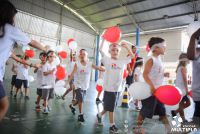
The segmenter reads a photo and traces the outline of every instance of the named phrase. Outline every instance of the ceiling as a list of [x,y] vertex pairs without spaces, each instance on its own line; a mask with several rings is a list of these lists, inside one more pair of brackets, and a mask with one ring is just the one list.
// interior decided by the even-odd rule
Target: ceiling
[[[127,33],[131,33],[135,32],[137,26],[143,31],[159,29],[166,28],[181,26],[187,25],[187,24],[191,23],[194,19],[193,0],[60,0],[70,7],[75,10],[86,19],[95,27],[100,30],[104,29],[111,26],[119,25],[122,30],[123,34]],[[194,0],[196,4],[196,10],[199,17],[200,11],[200,0]]]

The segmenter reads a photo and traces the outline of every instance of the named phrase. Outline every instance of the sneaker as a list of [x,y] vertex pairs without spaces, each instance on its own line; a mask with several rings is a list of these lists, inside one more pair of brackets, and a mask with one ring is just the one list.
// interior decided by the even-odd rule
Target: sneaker
[[47,106],[48,111],[51,111],[52,110],[50,106]]
[[63,96],[61,96],[62,100],[65,100],[65,97]]
[[81,122],[85,122],[83,114],[79,115],[78,116],[78,121]]
[[118,128],[114,125],[108,129],[111,131],[109,132],[114,133],[119,133]]
[[173,109],[171,112],[172,117],[175,117],[176,115],[175,111]]
[[24,99],[29,100],[29,96],[25,96]]
[[14,97],[15,98],[18,96],[15,94]]
[[42,106],[38,105],[34,108],[39,109],[41,109],[41,107]]
[[71,111],[75,116],[76,110],[72,105],[71,103],[69,106],[69,107],[71,110]]
[[99,114],[96,115],[98,123],[98,124],[102,124],[102,119],[99,115]]
[[43,110],[43,114],[48,114],[49,113],[48,108],[44,108]]

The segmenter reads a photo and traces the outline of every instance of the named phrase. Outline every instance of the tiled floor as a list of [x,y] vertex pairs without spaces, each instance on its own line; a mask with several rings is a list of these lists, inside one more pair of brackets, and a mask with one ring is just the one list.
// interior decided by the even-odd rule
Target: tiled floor
[[[86,100],[84,106],[84,111],[86,122],[83,124],[79,124],[77,121],[77,114],[73,116],[68,107],[71,101],[71,93],[67,96],[65,101],[55,98],[51,103],[52,110],[50,114],[45,115],[40,111],[36,111],[35,109],[36,91],[34,82],[30,84],[30,100],[24,100],[24,98],[19,96],[15,99],[9,95],[10,106],[9,110],[6,116],[0,124],[0,134],[105,134],[109,133],[108,114],[103,118],[103,122],[104,126],[100,126],[96,125],[96,114],[98,110],[102,110],[102,105],[100,104],[97,106],[95,102],[96,95],[95,84],[96,83],[92,82],[90,88],[87,92]],[[121,133],[126,133],[125,122],[127,122],[128,128],[128,133],[133,133],[132,129],[135,125],[138,112],[132,109],[133,108],[128,109],[119,107],[117,107],[115,116],[116,118],[116,125],[121,129]],[[154,117],[154,119],[149,119],[145,120],[144,126],[145,130],[145,134],[164,134],[164,126],[156,119],[159,117]],[[189,107],[191,108],[186,109],[186,113],[187,119],[191,119],[193,112],[193,106]],[[10,86],[8,81],[6,81],[5,84],[6,89],[8,90]]]

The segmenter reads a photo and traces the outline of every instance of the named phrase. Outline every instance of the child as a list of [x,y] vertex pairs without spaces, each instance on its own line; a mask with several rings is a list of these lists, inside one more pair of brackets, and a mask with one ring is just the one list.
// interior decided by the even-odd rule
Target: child
[[[134,81],[137,82],[144,82],[144,80],[142,74],[143,60],[143,58],[139,57],[138,58],[137,56],[136,61],[134,68]],[[134,102],[136,109],[137,110],[139,111],[140,109],[139,104],[139,100],[135,100],[135,104]]]
[[[102,92],[98,92],[96,100],[96,103],[97,105],[102,102],[99,98]],[[102,70],[99,75],[99,79],[103,79],[104,77],[104,72]],[[103,64],[102,62],[101,65],[102,69],[104,65]]]
[[90,79],[91,75],[91,72],[92,68],[96,69],[100,71],[102,71],[104,70],[100,67],[95,66],[95,65],[90,62],[89,63],[88,55],[87,51],[85,49],[81,49],[79,55],[80,62],[79,60],[75,65],[71,75],[70,76],[66,83],[69,83],[71,81],[75,74],[76,73],[75,85],[76,93],[76,101],[72,104],[69,107],[74,115],[76,110],[75,110],[74,106],[78,105],[79,109],[78,121],[80,122],[84,122],[85,120],[83,114],[83,104],[87,89],[89,88]]
[[[12,71],[13,73],[11,83],[11,88],[10,95],[13,95],[13,91],[15,87],[17,74],[17,63],[15,60],[12,66]],[[15,55],[20,58],[21,58],[21,55]]]
[[114,119],[114,111],[119,93],[118,91],[121,90],[121,89],[123,85],[123,75],[124,69],[128,63],[130,63],[132,58],[134,58],[134,56],[130,48],[124,43],[121,44],[121,46],[125,48],[128,52],[129,53],[129,57],[127,57],[124,59],[120,60],[119,57],[120,48],[118,44],[114,43],[109,46],[109,52],[111,56],[111,57],[106,56],[102,50],[103,50],[104,41],[103,39],[102,44],[100,50],[100,52],[102,56],[102,63],[103,63],[105,68],[104,85],[103,84],[104,94],[103,103],[104,107],[103,111],[97,114],[97,119],[99,124],[101,124],[101,119],[103,115],[107,112],[109,112],[110,128],[110,132],[112,132],[117,133],[118,131],[117,127],[115,126]]
[[179,113],[183,120],[183,122],[187,122],[186,118],[185,120],[184,112],[183,110],[189,106],[190,106],[190,101],[188,97],[187,98],[188,92],[187,75],[187,64],[189,64],[189,59],[188,61],[187,55],[186,53],[182,53],[179,57],[179,63],[176,70],[176,86],[180,89],[181,89],[183,93],[183,97],[180,103],[179,104],[179,108],[177,110],[173,111],[171,111],[173,117],[176,116],[177,113]]
[[[0,110],[0,122],[6,113],[8,108],[8,99],[5,92],[3,84],[3,78],[5,71],[5,65],[11,53],[13,48],[13,44],[16,42],[18,42],[23,46],[29,45],[35,48],[46,51],[46,47],[45,49],[41,44],[36,41],[32,40],[29,39],[27,35],[26,35],[17,28],[14,25],[15,21],[14,18],[17,12],[16,8],[13,5],[13,4],[8,1],[0,1],[0,45],[0,58],[1,56],[0,65]],[[16,60],[19,59],[15,56],[17,55],[11,54],[12,58]]]
[[[70,88],[68,89],[67,90],[63,95],[62,98],[64,100],[66,95],[72,90],[73,90],[73,95],[72,102],[76,101],[75,100],[75,89],[74,82],[74,78],[72,78],[72,80],[70,82]],[[76,55],[75,54],[71,54],[71,56],[69,68],[69,74],[68,79],[70,76],[70,75],[72,72],[73,71],[76,60]]]
[[[152,56],[148,58],[148,59],[145,64],[143,75],[145,81],[150,87],[152,94],[152,96],[148,98],[141,101],[142,103],[142,108],[138,116],[137,122],[137,126],[140,128],[145,118],[152,118],[154,114],[155,115],[159,115],[159,120],[161,120],[165,126],[168,131],[169,129],[169,124],[168,120],[166,116],[166,111],[164,106],[161,102],[156,99],[154,95],[153,95],[156,89],[161,86],[163,82],[164,76],[169,76],[169,74],[168,73],[164,73],[164,70],[163,63],[162,63],[160,55],[164,55],[165,49],[166,47],[164,39],[157,37],[152,37],[149,41],[149,46],[152,52]],[[138,127],[137,129],[134,131],[137,131]]]
[[46,62],[46,58],[47,56],[45,52],[41,52],[39,56],[39,58],[41,61],[42,62],[38,64],[38,69],[37,67],[34,71],[34,73],[37,73],[37,88],[38,86],[37,91],[37,96],[38,94],[36,104],[36,109],[40,109],[40,102],[42,95],[42,87],[41,89],[43,82],[43,74],[42,69],[44,65]]
[[[15,87],[16,85],[16,95],[15,93],[14,98],[16,98],[18,93],[19,89],[22,89],[22,83],[25,90],[25,99],[29,99],[28,92],[29,84],[28,79],[29,75],[28,77],[28,72],[29,66],[27,65],[19,64],[18,67],[18,71],[16,81]],[[29,58],[26,56],[24,56],[23,60],[27,61]]]
[[54,89],[56,77],[55,75],[56,71],[56,65],[53,64],[54,58],[56,57],[54,51],[51,51],[51,50],[47,52],[47,61],[43,66],[42,70],[43,74],[42,93],[42,97],[44,100],[44,102],[43,107],[44,105],[43,112],[44,114],[48,114],[50,111],[51,110],[49,106],[49,100],[54,98]]
[[195,109],[193,117],[193,121],[198,125],[199,125],[200,119],[200,81],[199,83],[200,77],[200,46],[200,28],[195,32],[194,32],[190,39],[190,42],[188,47],[187,54],[189,59],[192,60],[192,78],[192,97],[195,103]]

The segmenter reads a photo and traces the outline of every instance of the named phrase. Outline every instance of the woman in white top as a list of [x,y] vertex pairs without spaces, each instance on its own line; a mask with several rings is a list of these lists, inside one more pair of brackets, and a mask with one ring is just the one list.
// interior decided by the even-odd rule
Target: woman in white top
[[12,54],[13,45],[15,42],[19,42],[19,44],[24,45],[29,45],[35,48],[37,48],[41,50],[46,50],[41,44],[33,40],[30,40],[27,35],[26,35],[17,28],[14,25],[14,18],[17,12],[16,8],[8,1],[0,1],[0,58],[1,56],[0,65],[0,122],[2,118],[3,118],[7,111],[8,107],[8,101],[3,85],[3,78],[5,71],[5,66],[6,62],[11,55],[15,60],[19,60],[18,59],[14,54]]
[[179,108],[177,110],[173,111],[171,111],[171,113],[173,117],[176,116],[177,113],[179,113],[183,120],[183,121],[187,121],[185,119],[184,113],[184,109],[188,107],[189,105],[190,107],[190,101],[187,95],[188,95],[188,91],[187,76],[187,66],[189,63],[189,58],[188,60],[187,55],[186,53],[182,53],[181,55],[180,53],[179,59],[179,63],[176,70],[176,86],[182,91],[183,95],[183,97],[180,103],[179,104]]
[[[136,63],[134,67],[134,82],[144,82],[143,73],[142,75],[143,62],[143,58],[139,57],[136,58]],[[138,110],[140,110],[139,104],[139,100],[135,100],[135,104],[134,102],[136,110],[140,111]]]

